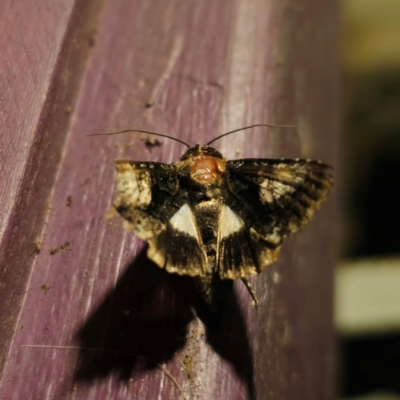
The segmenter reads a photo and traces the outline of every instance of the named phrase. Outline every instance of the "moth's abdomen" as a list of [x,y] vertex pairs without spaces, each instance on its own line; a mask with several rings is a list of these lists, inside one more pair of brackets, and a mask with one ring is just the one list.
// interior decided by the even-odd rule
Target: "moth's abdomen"
[[220,202],[211,200],[209,201],[205,201],[197,205],[194,210],[196,221],[200,231],[201,239],[207,258],[208,265],[206,270],[210,273],[215,273],[216,268],[217,241],[219,216],[220,210]]
[[208,311],[215,315],[220,313],[224,308],[225,306],[229,305],[229,301],[233,291],[233,280],[223,280],[216,274],[207,274],[199,277],[195,280],[196,288],[202,300],[206,306]]

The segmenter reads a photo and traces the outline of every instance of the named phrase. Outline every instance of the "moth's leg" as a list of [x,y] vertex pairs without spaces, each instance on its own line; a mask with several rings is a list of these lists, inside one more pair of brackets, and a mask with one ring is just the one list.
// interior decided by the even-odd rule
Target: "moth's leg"
[[256,309],[258,306],[258,299],[256,294],[248,280],[244,278],[241,278],[242,281],[246,287],[253,300],[253,304]]

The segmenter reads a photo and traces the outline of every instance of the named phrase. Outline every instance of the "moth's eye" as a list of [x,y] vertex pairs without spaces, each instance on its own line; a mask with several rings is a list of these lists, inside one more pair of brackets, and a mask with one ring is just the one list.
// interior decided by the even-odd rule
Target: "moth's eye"
[[218,158],[214,158],[215,162],[217,166],[218,172],[222,173],[225,172],[226,168],[226,162],[223,160]]

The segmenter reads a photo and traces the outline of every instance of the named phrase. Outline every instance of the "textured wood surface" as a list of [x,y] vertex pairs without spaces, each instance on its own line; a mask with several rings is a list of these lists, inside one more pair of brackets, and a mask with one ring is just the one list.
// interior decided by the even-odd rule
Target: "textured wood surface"
[[336,257],[334,195],[308,228],[285,243],[280,260],[252,281],[261,301],[259,311],[254,310],[244,286],[236,283],[230,311],[217,331],[210,320],[199,317],[193,284],[190,278],[168,275],[146,259],[142,242],[123,230],[119,219],[104,220],[114,195],[115,158],[171,162],[179,157],[185,148],[164,138],[160,147],[149,150],[138,135],[86,138],[86,134],[137,127],[173,135],[191,143],[206,142],[221,132],[254,123],[299,124],[299,130],[254,129],[222,139],[216,146],[228,158],[257,157],[313,157],[335,165],[338,130],[337,4],[332,0],[303,0],[294,4],[269,0],[145,1],[116,0],[103,2],[68,1],[55,3],[36,0],[36,7],[19,2],[17,7],[10,4],[0,26],[2,57],[1,139],[1,289],[0,300],[2,349],[0,398],[151,399],[334,399],[334,356],[332,314],[332,270]]

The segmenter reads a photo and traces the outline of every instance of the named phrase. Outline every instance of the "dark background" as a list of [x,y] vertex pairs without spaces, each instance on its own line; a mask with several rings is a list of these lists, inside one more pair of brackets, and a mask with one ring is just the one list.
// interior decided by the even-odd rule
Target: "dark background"
[[[385,259],[397,260],[400,269],[400,188],[399,184],[400,168],[400,47],[397,41],[400,36],[400,3],[395,1],[366,1],[345,0],[341,2],[342,30],[342,63],[345,93],[344,140],[347,153],[344,171],[345,199],[344,257],[349,264],[363,260],[376,260],[376,276],[379,280],[379,266],[385,264]],[[384,392],[400,398],[400,331],[395,327],[386,326],[368,333],[360,327],[360,331],[348,334],[339,330],[340,342],[340,355],[339,372],[341,397],[348,398],[355,396],[377,396],[368,398],[383,399]],[[379,287],[382,296],[386,295],[384,288]],[[400,296],[392,301],[400,301]]]

